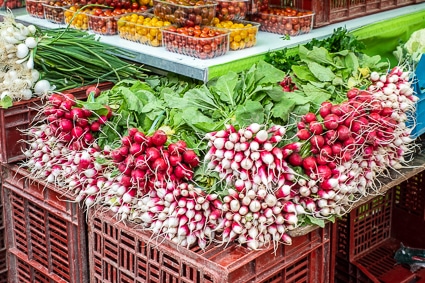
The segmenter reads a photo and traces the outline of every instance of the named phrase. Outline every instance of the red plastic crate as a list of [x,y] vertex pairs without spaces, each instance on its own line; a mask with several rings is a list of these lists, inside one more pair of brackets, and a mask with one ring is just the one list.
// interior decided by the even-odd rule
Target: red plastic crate
[[2,188],[4,200],[5,223],[7,234],[6,240],[7,254],[7,259],[9,270],[9,282],[68,282],[73,283],[82,282],[88,282],[87,237],[87,230],[84,213],[77,203],[71,201],[73,198],[57,190],[52,186],[31,177],[28,171],[21,169],[15,165],[3,165]]
[[419,3],[414,0],[355,0],[347,1],[349,0],[335,1],[331,0],[325,1],[314,0],[305,2],[311,2],[311,9],[315,12],[314,27],[318,27],[365,16],[368,15],[417,3]]
[[[0,283],[6,283],[7,281],[7,277],[8,273],[6,256],[5,237],[5,230],[3,212],[3,199],[2,194],[0,189]],[[0,186],[1,184],[1,177],[0,179]],[[0,168],[0,172],[1,174],[1,170]]]
[[339,1],[331,0],[256,0],[259,1],[268,1],[268,4],[286,6],[293,6],[299,9],[310,10],[315,13],[313,27],[315,28],[352,19],[357,18],[376,13],[422,2],[425,0],[337,0]]
[[[24,141],[28,139],[26,136],[22,134],[22,130],[29,128],[31,124],[36,122],[36,116],[43,102],[40,98],[32,98],[34,99],[23,101],[15,102],[13,106],[7,109],[0,108],[0,163],[12,163],[25,159],[23,152],[27,145]],[[63,93],[72,93],[78,99],[86,99],[86,91],[89,86],[82,87],[63,91]],[[98,87],[102,90],[108,90],[114,85],[110,82],[99,83]]]
[[265,283],[286,282],[329,282],[330,234],[329,225],[322,229],[316,229],[305,235],[293,238],[293,244],[289,246],[280,245],[274,256],[273,248],[259,251],[251,251],[244,247],[236,244],[232,244],[226,247],[210,246],[204,251],[197,247],[190,249],[178,247],[169,240],[152,238],[150,233],[137,230],[137,226],[131,223],[118,222],[113,216],[113,212],[104,212],[94,209],[90,209],[88,219],[89,245],[90,282],[97,283],[122,282],[137,282],[222,283],[261,282]]
[[413,273],[407,268],[395,264],[394,255],[402,243],[406,246],[417,248],[425,248],[425,191],[425,172],[421,171],[407,180],[389,190],[385,195],[378,196],[354,209],[348,215],[337,221],[336,225],[337,233],[334,239],[336,243],[336,257],[335,282],[415,282],[419,279],[418,275]]

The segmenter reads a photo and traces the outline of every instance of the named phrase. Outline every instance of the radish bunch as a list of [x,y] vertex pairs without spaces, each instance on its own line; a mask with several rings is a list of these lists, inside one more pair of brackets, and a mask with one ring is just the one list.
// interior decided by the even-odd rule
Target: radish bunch
[[112,114],[109,107],[105,106],[108,110],[108,113],[104,116],[100,116],[92,111],[77,104],[75,97],[71,93],[63,94],[56,93],[50,96],[48,105],[44,108],[44,114],[46,115],[49,126],[55,135],[66,142],[71,143],[71,147],[78,149],[86,147],[94,141],[94,133],[99,131],[103,125]]
[[207,134],[211,147],[205,158],[209,169],[218,172],[221,179],[225,180],[228,187],[228,193],[223,200],[223,209],[224,217],[219,226],[222,230],[221,235],[221,242],[226,244],[236,240],[252,249],[260,249],[272,244],[276,246],[280,242],[290,244],[291,240],[286,232],[297,227],[299,213],[304,213],[304,209],[300,206],[296,209],[295,204],[291,202],[292,188],[295,184],[296,178],[295,171],[287,164],[286,159],[294,150],[294,145],[282,147],[278,145],[284,138],[286,131],[285,127],[277,125],[273,126],[266,130],[261,125],[254,123],[247,127],[237,130],[231,125],[226,126],[225,130]]
[[193,176],[193,169],[199,165],[199,159],[195,152],[187,147],[185,142],[181,140],[177,142],[166,145],[167,140],[167,136],[164,131],[158,130],[151,136],[147,136],[142,132],[135,128],[131,128],[128,135],[121,138],[121,146],[111,151],[112,160],[117,164],[118,168],[122,175],[120,182],[124,185],[128,187],[132,185],[137,186],[140,191],[145,194],[159,186],[162,187],[164,183],[170,181],[178,183],[184,180],[191,180]]
[[[275,248],[280,243],[291,244],[292,240],[286,232],[295,228],[298,223],[298,213],[304,214],[304,210],[300,205],[296,206],[292,201],[277,197],[274,193],[268,191],[262,187],[248,189],[242,192],[231,189],[228,190],[228,194],[224,197],[222,206],[224,217],[219,226],[223,229],[220,239],[221,242],[227,244],[236,240],[241,244],[245,244],[251,249],[255,250],[264,248],[273,244]],[[287,185],[288,194],[291,188]]]
[[291,76],[288,75],[284,77],[284,78],[279,84],[285,92],[292,92],[298,89],[298,88],[294,82],[292,80]]
[[177,244],[188,248],[197,244],[200,248],[205,249],[214,239],[216,234],[217,226],[222,216],[221,202],[218,198],[216,194],[208,194],[194,185],[183,182],[177,185],[175,182],[166,182],[164,187],[158,187],[154,190],[152,190],[138,200],[130,217],[134,221],[139,222],[144,228],[153,231],[153,237],[158,236],[162,236],[167,238]]
[[106,158],[95,144],[90,147],[78,150],[69,147],[69,145],[58,137],[54,135],[50,127],[44,124],[33,126],[27,133],[29,140],[29,147],[25,152],[27,159],[23,165],[29,169],[33,176],[37,178],[43,179],[52,184],[75,196],[76,201],[85,201],[87,206],[91,206],[97,199],[99,191],[96,187],[101,177],[106,174],[107,167],[96,160]]
[[234,186],[239,191],[264,186],[271,191],[276,190],[283,186],[286,180],[294,180],[294,171],[289,167],[284,159],[286,154],[277,144],[282,141],[286,131],[285,127],[277,125],[273,126],[269,130],[262,129],[261,125],[254,123],[247,127],[237,130],[231,125],[226,126],[226,129],[213,133],[206,134],[210,148],[204,159],[208,164],[208,169],[218,172],[220,179],[225,180],[228,185]]
[[310,149],[310,154],[297,161],[309,178],[308,182],[301,180],[297,199],[307,211],[311,211],[315,217],[327,217],[334,214],[341,215],[352,202],[357,200],[353,196],[369,194],[371,190],[379,191],[379,184],[376,180],[378,176],[386,176],[387,168],[400,169],[403,165],[404,155],[410,152],[410,131],[405,124],[409,112],[413,110],[416,98],[410,85],[408,72],[403,72],[400,67],[396,67],[387,74],[381,76],[371,73],[371,84],[367,90],[351,89],[347,94],[348,101],[334,105],[328,102],[322,103],[318,117],[313,113],[306,114],[298,124],[298,138],[305,144],[301,145]]

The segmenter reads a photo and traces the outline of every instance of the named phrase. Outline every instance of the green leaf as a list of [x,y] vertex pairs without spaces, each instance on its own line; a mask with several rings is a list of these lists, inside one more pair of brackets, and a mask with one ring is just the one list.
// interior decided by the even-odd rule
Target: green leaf
[[315,62],[308,62],[308,67],[310,71],[319,81],[326,82],[332,81],[335,77],[335,74],[327,67],[325,67]]
[[326,227],[325,226],[325,220],[323,219],[316,218],[312,216],[308,215],[307,214],[306,223],[316,225],[322,228]]
[[280,101],[285,94],[285,93],[280,85],[275,85],[277,86],[273,86],[271,90],[266,91],[266,94],[274,101]]
[[359,67],[359,61],[357,57],[353,52],[349,52],[345,58],[345,64],[346,68],[350,69],[352,73],[353,72],[357,72],[357,70]]
[[308,113],[309,111],[310,113],[310,104],[308,103],[301,105],[297,105],[296,108],[295,106],[292,113],[296,115],[304,115]]
[[332,83],[333,85],[338,86],[343,86],[344,84],[344,80],[341,78],[343,77],[337,76],[333,79]]
[[188,107],[189,107],[189,102],[185,99],[175,95],[175,93],[171,92],[172,90],[170,89],[169,88],[170,92],[166,91],[163,92],[163,97],[166,107],[173,109],[173,108],[178,109],[184,109]]
[[318,81],[317,79],[312,73],[308,67],[309,66],[303,65],[293,65],[292,68],[292,70],[297,78],[304,81]]
[[184,98],[187,102],[190,105],[198,108],[201,110],[208,110],[213,111],[217,109],[218,109],[218,107],[213,98],[212,99],[213,96],[210,91],[207,87],[206,85],[203,85],[199,88],[194,88],[189,90],[184,94]]
[[305,104],[311,101],[306,97],[304,93],[298,90],[297,91],[289,92],[285,92],[284,96],[286,97],[284,98],[290,99],[294,101],[295,101],[296,105],[300,105]]
[[257,83],[258,85],[271,84],[275,84],[279,82],[284,78],[286,74],[282,71],[276,68],[272,65],[264,61],[260,61],[257,63],[256,70]]
[[317,88],[311,84],[307,84],[303,86],[302,87],[302,88],[304,92],[307,97],[308,101],[316,105],[320,105],[321,103],[330,99],[331,95],[330,93],[321,88]]
[[235,95],[236,91],[235,88],[238,83],[238,77],[237,73],[233,72],[229,72],[224,75],[218,78],[214,83],[210,85],[216,91],[219,96],[220,100],[231,105],[235,105]]
[[7,95],[3,97],[0,101],[0,107],[6,109],[13,106],[13,102],[12,98],[11,98]]
[[121,93],[123,98],[126,102],[128,106],[128,110],[133,111],[140,112],[144,106],[143,103],[142,99],[135,93],[130,90],[130,89],[122,87],[120,90]]
[[320,64],[331,65],[336,67],[333,61],[331,54],[327,49],[322,47],[319,48],[314,46],[312,50],[307,52],[306,54],[306,58],[300,58],[307,63],[310,61],[311,62],[315,62]]
[[204,132],[209,132],[216,128],[216,124],[217,124],[214,120],[208,117],[203,114],[195,107],[189,107],[182,111],[181,118],[190,126],[196,130],[200,130]]
[[271,110],[272,117],[279,118],[283,120],[284,122],[288,121],[290,115],[297,103],[293,100],[288,98],[283,98],[278,103],[274,104],[272,109]]
[[235,113],[237,126],[238,125],[242,127],[247,126],[255,122],[260,124],[264,123],[264,109],[261,103],[257,101],[253,101],[249,100],[243,105],[240,105],[237,107]]

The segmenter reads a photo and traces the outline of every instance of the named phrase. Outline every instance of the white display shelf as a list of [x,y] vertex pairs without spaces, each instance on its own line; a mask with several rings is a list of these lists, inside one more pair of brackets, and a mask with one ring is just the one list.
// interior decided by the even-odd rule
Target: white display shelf
[[[215,76],[228,70],[241,71],[237,69],[245,67],[243,63],[251,64],[268,52],[294,46],[308,42],[313,38],[321,39],[332,34],[334,29],[343,26],[348,30],[352,30],[387,19],[410,14],[421,10],[425,10],[425,3],[420,3],[391,10],[375,14],[352,20],[342,22],[315,29],[312,29],[310,33],[292,37],[288,40],[284,40],[281,35],[263,32],[260,31],[257,36],[257,44],[253,47],[237,51],[230,51],[226,54],[212,59],[204,60],[166,51],[164,47],[153,47],[129,41],[121,38],[117,35],[111,36],[99,36],[100,41],[125,50],[129,52],[129,56],[125,58],[152,68],[184,75],[193,78],[201,80],[205,82]],[[46,20],[35,18],[25,13],[15,17],[15,19],[47,28],[65,27],[65,25],[59,25],[51,23]],[[220,69],[220,72],[212,72],[213,69]]]

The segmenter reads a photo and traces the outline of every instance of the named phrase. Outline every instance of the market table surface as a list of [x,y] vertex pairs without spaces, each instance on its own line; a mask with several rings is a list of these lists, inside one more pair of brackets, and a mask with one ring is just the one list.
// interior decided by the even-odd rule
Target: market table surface
[[[212,59],[202,60],[166,51],[164,47],[153,47],[121,39],[118,35],[108,36],[99,36],[101,41],[106,43],[129,51],[129,55],[126,59],[143,64],[157,71],[178,73],[193,78],[201,80],[205,82],[215,77],[222,75],[230,70],[238,72],[248,68],[263,58],[267,52],[296,46],[307,42],[314,38],[323,38],[329,36],[338,27],[345,26],[349,31],[359,30],[360,38],[373,41],[367,47],[375,52],[376,40],[381,40],[386,44],[381,44],[381,49],[396,45],[401,36],[405,38],[410,31],[425,27],[425,3],[420,3],[359,18],[318,28],[313,28],[310,33],[292,37],[288,40],[284,40],[281,35],[259,31],[257,38],[257,44],[253,47],[237,51],[230,51],[226,54]],[[33,17],[27,14],[25,9],[12,10],[17,19],[26,22],[49,28],[59,27],[60,25],[50,23],[46,20]],[[374,28],[378,32],[373,32]],[[370,29],[372,26],[372,34]]]

